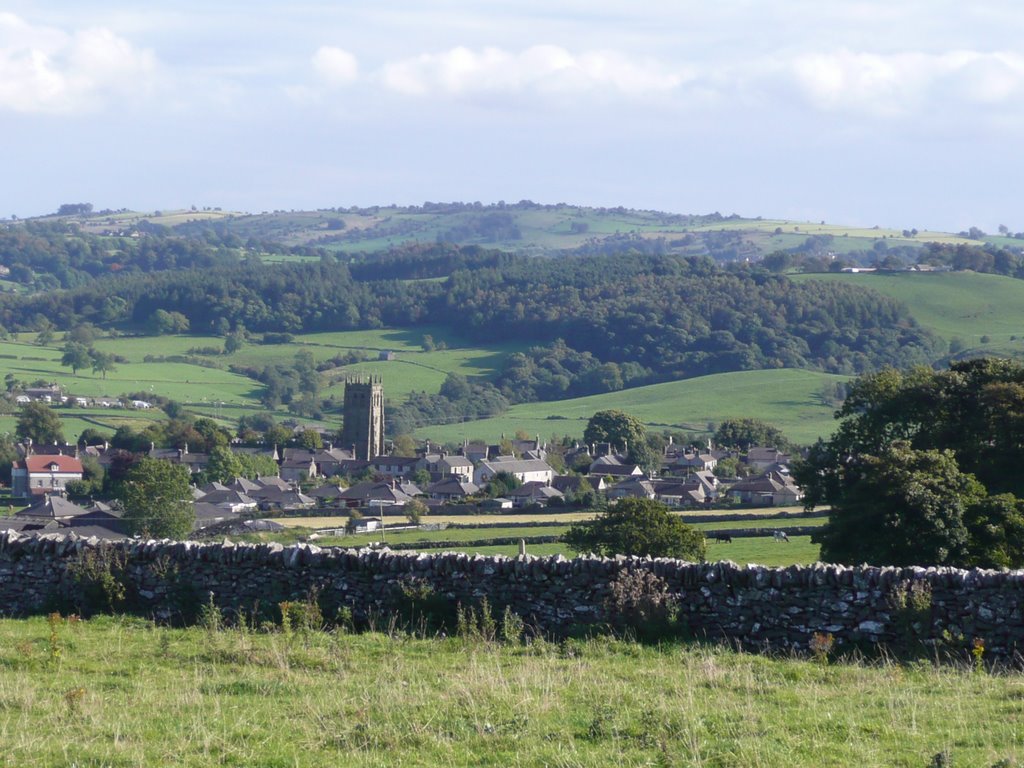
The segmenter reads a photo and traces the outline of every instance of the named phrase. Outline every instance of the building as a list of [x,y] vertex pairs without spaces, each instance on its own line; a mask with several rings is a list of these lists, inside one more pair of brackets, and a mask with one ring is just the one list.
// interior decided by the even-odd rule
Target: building
[[372,377],[367,381],[360,378],[346,380],[345,385],[342,439],[341,449],[351,448],[356,459],[367,461],[384,454],[384,424],[382,380],[378,377]]
[[554,476],[554,471],[545,461],[536,459],[517,459],[510,457],[501,457],[491,461],[482,461],[474,472],[473,483],[481,487],[489,483],[498,472],[504,472],[515,477],[522,483],[538,482],[549,486]]
[[80,460],[74,456],[56,455],[31,455],[12,464],[12,496],[19,498],[56,493],[65,494],[67,483],[83,478],[83,468]]

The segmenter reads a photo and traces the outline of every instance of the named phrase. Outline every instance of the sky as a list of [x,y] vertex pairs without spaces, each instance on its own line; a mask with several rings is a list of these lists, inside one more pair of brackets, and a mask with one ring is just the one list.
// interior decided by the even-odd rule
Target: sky
[[959,231],[968,228],[1024,230],[1024,6],[1019,0],[646,0],[482,0],[241,2],[178,0],[172,3],[0,0],[0,217],[42,215],[69,201],[140,210],[212,206],[247,212],[451,201],[566,203],[835,222],[852,225]]

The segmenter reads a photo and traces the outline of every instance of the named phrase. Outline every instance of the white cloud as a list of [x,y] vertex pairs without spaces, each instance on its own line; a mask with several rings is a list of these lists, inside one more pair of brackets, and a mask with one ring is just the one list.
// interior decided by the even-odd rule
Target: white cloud
[[349,52],[340,48],[331,46],[323,46],[314,54],[312,62],[314,70],[321,79],[332,85],[344,85],[355,81],[358,76],[358,63],[356,57]]
[[151,51],[138,49],[106,28],[87,28],[68,33],[54,28],[32,25],[12,14],[4,13],[0,15],[0,108],[25,113],[69,113],[92,109],[111,95],[134,94],[151,86],[157,62]]
[[386,63],[379,74],[388,88],[401,93],[420,95],[441,93],[453,96],[494,93],[612,91],[624,94],[638,94],[669,91],[688,79],[683,72],[666,70],[652,61],[633,59],[615,51],[603,50],[588,51],[574,55],[564,48],[553,45],[535,45],[517,53],[494,47],[487,47],[477,51],[460,46],[439,54],[426,54]]
[[1024,92],[1024,57],[1014,53],[957,50],[939,54],[912,52],[882,54],[844,51],[800,56],[790,62],[789,69],[796,84],[813,106],[827,111],[864,112],[882,116],[898,116],[918,113],[925,108],[956,108],[963,105],[995,105],[1009,104]]

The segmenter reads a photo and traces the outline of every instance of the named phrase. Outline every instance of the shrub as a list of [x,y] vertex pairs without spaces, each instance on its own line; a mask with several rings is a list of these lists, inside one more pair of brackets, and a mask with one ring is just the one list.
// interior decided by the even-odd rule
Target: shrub
[[294,630],[303,633],[322,630],[324,626],[324,620],[322,610],[319,605],[318,594],[315,589],[311,589],[305,600],[299,601],[282,601],[278,606],[281,613],[281,625],[283,633],[289,636]]
[[617,554],[659,557],[671,557],[696,561],[705,560],[706,546],[704,534],[670,513],[666,506],[653,500],[629,498],[620,500],[612,507],[592,520],[573,525],[562,539],[568,546],[578,552],[592,552],[596,554],[613,555]]

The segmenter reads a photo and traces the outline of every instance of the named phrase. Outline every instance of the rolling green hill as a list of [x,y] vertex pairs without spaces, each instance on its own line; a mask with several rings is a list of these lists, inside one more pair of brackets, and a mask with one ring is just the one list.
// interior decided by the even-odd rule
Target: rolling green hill
[[792,440],[806,444],[832,432],[834,407],[824,401],[820,394],[825,383],[846,380],[841,376],[790,369],[777,369],[719,374],[625,390],[617,392],[568,400],[516,405],[501,417],[441,426],[425,427],[417,432],[417,436],[443,442],[460,442],[466,439],[498,440],[502,434],[512,436],[518,429],[547,438],[551,435],[581,437],[587,421],[597,410],[618,409],[634,414],[655,431],[668,427],[690,431],[706,431],[709,423],[732,417],[758,417],[778,427]]
[[[499,418],[422,428],[417,435],[444,442],[475,438],[494,440],[522,429],[531,434],[580,436],[589,416],[599,409],[616,408],[634,413],[653,428],[673,427],[699,432],[727,417],[756,416],[780,427],[793,440],[806,443],[833,431],[832,407],[819,396],[824,383],[842,378],[808,371],[784,369],[721,374],[575,399],[518,405]],[[221,338],[198,336],[100,338],[96,346],[129,359],[105,380],[84,370],[76,376],[60,365],[60,340],[45,348],[28,343],[29,335],[20,340],[0,343],[0,375],[13,374],[17,379],[58,381],[74,394],[114,396],[133,391],[148,391],[182,401],[195,411],[231,422],[243,415],[261,412],[258,382],[225,370],[181,363],[143,361],[146,356],[184,355],[194,347],[222,345]],[[487,347],[472,344],[430,325],[416,330],[388,329],[298,335],[291,344],[247,345],[234,355],[209,358],[217,365],[260,366],[275,362],[287,364],[299,350],[308,350],[318,362],[355,349],[366,354],[368,361],[325,371],[325,396],[341,397],[345,375],[371,373],[383,376],[387,398],[394,405],[412,391],[436,392],[449,372],[490,378],[496,375],[507,355],[522,347],[512,341]],[[831,280],[871,288],[904,302],[918,321],[948,341],[961,340],[967,352],[1024,356],[1024,281],[1006,277],[961,272],[952,273],[822,274],[793,276],[793,280]],[[69,438],[88,426],[109,428],[158,417],[148,412],[64,411]],[[425,333],[447,349],[423,351]],[[380,351],[395,351],[395,360],[377,360]],[[13,429],[13,418],[0,419],[0,429]],[[279,419],[290,415],[282,409]]]
[[[48,347],[30,343],[35,334],[23,334],[10,341],[0,341],[0,378],[9,375],[22,382],[57,382],[71,395],[91,397],[116,397],[133,392],[149,393],[179,401],[193,411],[232,424],[242,416],[267,411],[260,401],[261,383],[225,369],[231,365],[259,368],[269,364],[290,365],[298,351],[308,351],[318,363],[353,350],[367,355],[368,361],[324,371],[322,396],[342,398],[345,376],[375,374],[385,378],[387,396],[393,404],[401,401],[412,391],[437,392],[449,372],[471,377],[494,377],[507,355],[522,348],[513,341],[486,347],[474,346],[445,330],[428,326],[415,330],[386,329],[297,335],[291,344],[247,345],[232,355],[195,357],[209,363],[211,367],[185,362],[166,362],[159,358],[187,355],[190,349],[209,347],[222,348],[223,338],[191,335],[103,338],[96,340],[95,347],[128,359],[104,378],[83,368],[75,375],[60,363],[62,342],[59,337]],[[147,421],[161,417],[161,411],[63,408],[58,411],[65,423],[65,436],[72,440],[87,427],[111,431],[124,424],[142,428]],[[14,430],[14,416],[0,417],[0,432]],[[436,344],[446,349],[423,350],[424,335],[431,335]],[[386,361],[377,359],[381,351],[395,352],[395,359]],[[324,424],[336,429],[340,416],[330,416]],[[294,418],[286,409],[275,411],[279,419]]]
[[971,351],[1017,356],[1024,355],[1024,280],[1003,276],[965,272],[947,272],[927,273],[898,272],[894,273],[821,274],[791,275],[795,281],[826,280],[869,288],[902,301],[920,324],[948,341],[960,340]]

